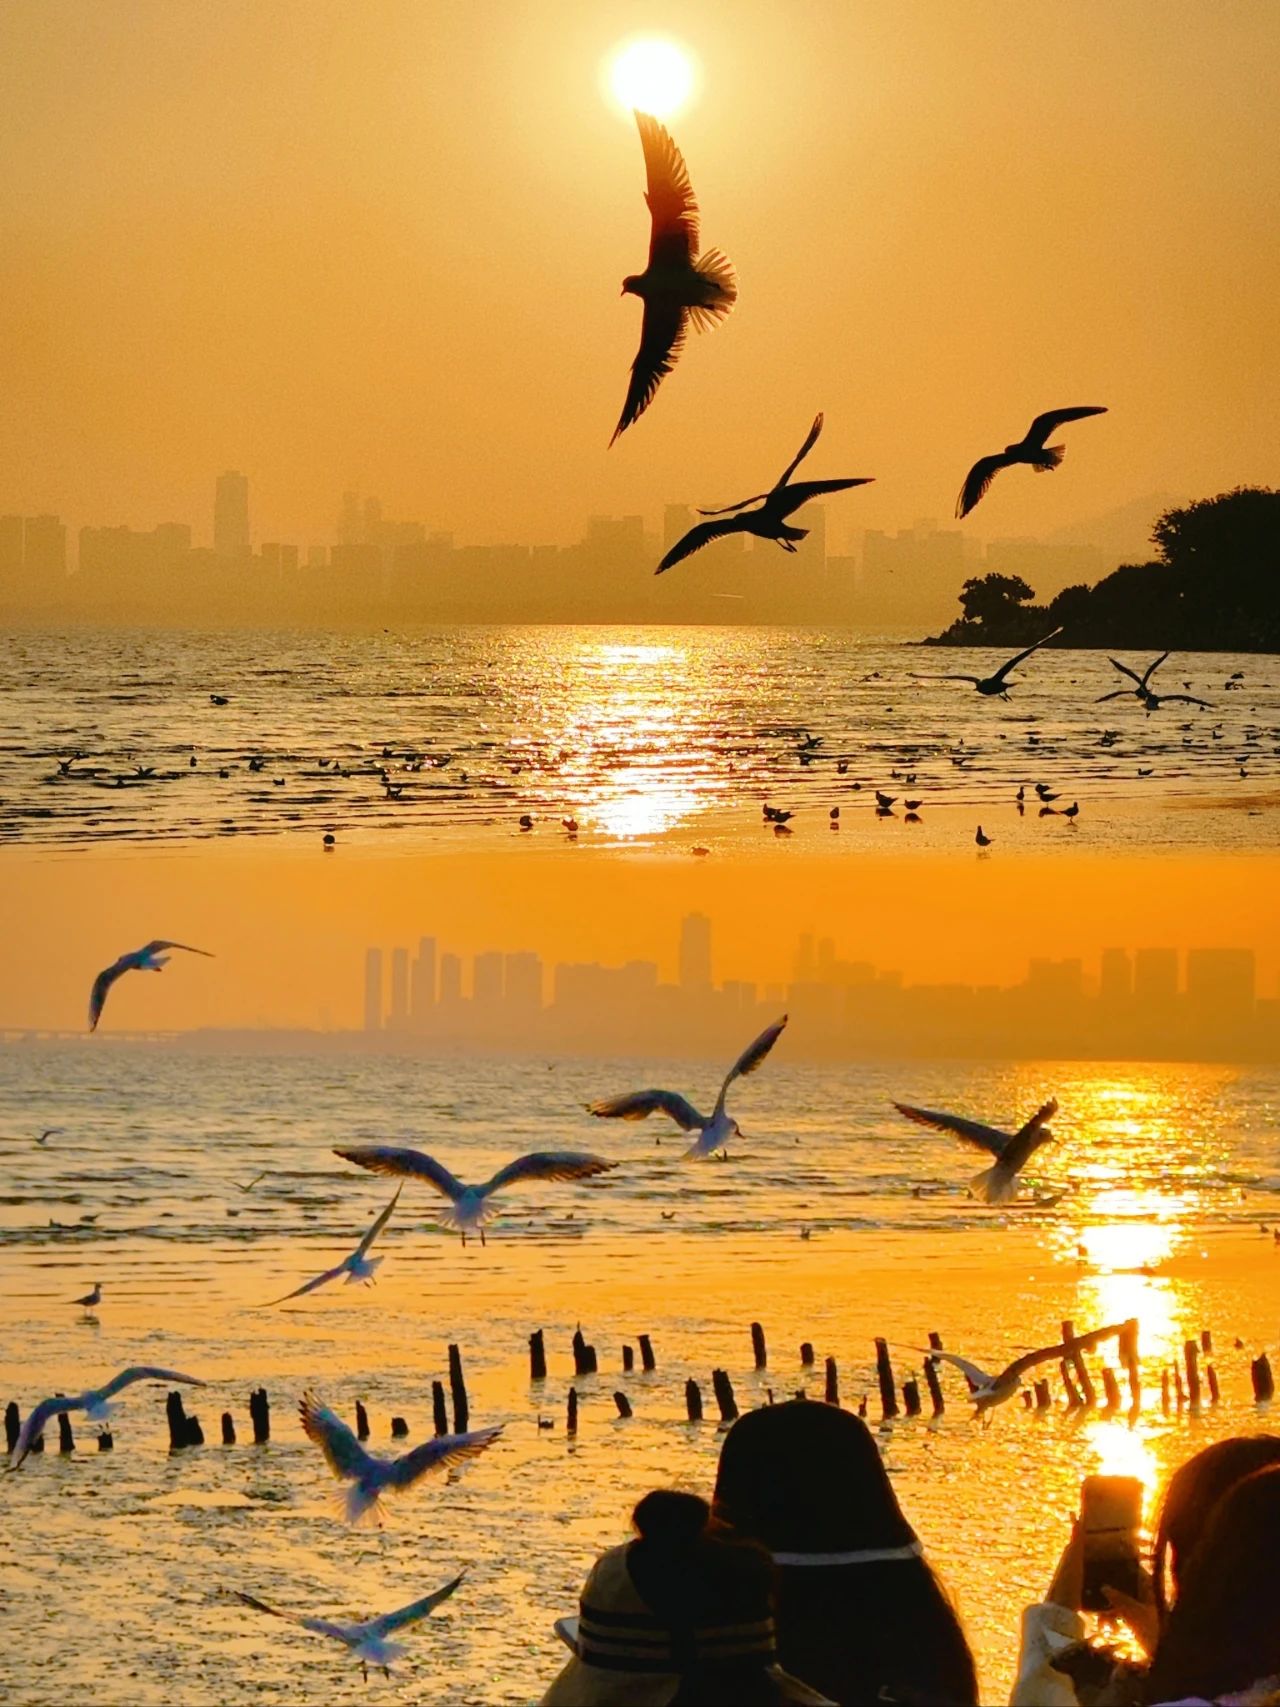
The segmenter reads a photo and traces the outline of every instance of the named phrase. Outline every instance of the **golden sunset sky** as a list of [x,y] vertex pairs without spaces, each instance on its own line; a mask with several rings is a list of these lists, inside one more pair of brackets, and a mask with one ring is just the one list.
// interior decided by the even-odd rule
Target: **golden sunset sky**
[[[659,513],[666,500],[725,501],[773,479],[819,407],[829,424],[813,473],[876,475],[877,484],[832,506],[831,548],[857,529],[949,517],[963,471],[1051,405],[1103,402],[1109,415],[1067,433],[1068,463],[1057,479],[1000,483],[976,520],[983,535],[1041,534],[1156,491],[1188,497],[1277,478],[1275,308],[1280,271],[1280,7],[1271,0],[1062,0],[1049,8],[991,0],[805,0],[805,4],[357,0],[8,0],[0,13],[0,251],[7,328],[0,355],[0,508],[85,522],[191,520],[207,541],[213,475],[230,466],[250,474],[254,539],[329,540],[343,489],[378,492],[390,516],[420,519],[471,542],[575,540],[588,513]],[[742,299],[727,324],[691,345],[646,418],[607,451],[638,337],[640,306],[618,287],[647,257],[641,152],[630,118],[602,92],[602,62],[638,29],[672,36],[697,61],[699,91],[671,123],[702,205],[704,244],[723,247],[738,268]]]

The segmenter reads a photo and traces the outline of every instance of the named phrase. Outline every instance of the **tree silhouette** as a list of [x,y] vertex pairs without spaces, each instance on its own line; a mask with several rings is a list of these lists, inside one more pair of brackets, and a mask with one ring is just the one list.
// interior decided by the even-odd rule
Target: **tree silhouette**
[[960,602],[967,620],[993,626],[998,626],[1021,614],[1021,607],[1034,598],[1033,590],[1021,577],[995,573],[991,573],[983,577],[966,579],[960,594]]

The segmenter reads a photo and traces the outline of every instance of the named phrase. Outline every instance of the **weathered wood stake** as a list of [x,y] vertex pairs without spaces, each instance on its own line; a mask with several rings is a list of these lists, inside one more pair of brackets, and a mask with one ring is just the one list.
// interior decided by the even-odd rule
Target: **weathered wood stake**
[[733,1421],[738,1416],[738,1409],[731,1382],[727,1372],[721,1369],[713,1370],[712,1381],[721,1420],[725,1422]]
[[638,1339],[642,1363],[642,1371],[647,1372],[652,1372],[657,1368],[649,1334],[639,1334]]
[[875,1343],[877,1370],[882,1416],[886,1420],[897,1416],[899,1409],[896,1396],[894,1376],[887,1343],[883,1338],[876,1338]]
[[907,1417],[920,1415],[921,1407],[921,1402],[918,1382],[913,1378],[909,1378],[903,1382],[902,1389],[903,1406]]
[[1196,1341],[1188,1339],[1184,1346],[1184,1352],[1186,1367],[1188,1400],[1192,1407],[1198,1407],[1201,1401],[1201,1390],[1199,1368],[1199,1347]]
[[236,1445],[236,1433],[232,1414],[228,1411],[221,1414],[221,1439],[223,1445]]
[[587,1342],[579,1325],[575,1331],[572,1340],[572,1351],[575,1375],[581,1377],[590,1372]]
[[1162,1414],[1168,1415],[1170,1408],[1170,1386],[1169,1371],[1166,1367],[1161,1369],[1161,1404]]
[[1209,1391],[1211,1403],[1217,1405],[1220,1400],[1220,1391],[1218,1375],[1215,1366],[1210,1362],[1205,1365],[1205,1376]]
[[370,1430],[366,1406],[358,1399],[355,1404],[356,1430],[357,1438],[361,1441],[368,1439]]
[[622,1350],[622,1365],[624,1373],[631,1373],[634,1368],[634,1349],[630,1343],[624,1343]]
[[453,1416],[453,1433],[458,1434],[467,1432],[469,1421],[469,1405],[463,1373],[460,1350],[457,1344],[449,1344],[448,1351],[449,1375]]
[[1082,1405],[1090,1408],[1096,1403],[1096,1392],[1082,1353],[1076,1345],[1073,1321],[1068,1319],[1061,1322],[1063,1344],[1068,1348],[1067,1356],[1072,1366],[1080,1393]]
[[1041,1379],[1034,1382],[1035,1408],[1039,1410],[1048,1409],[1051,1405],[1051,1396],[1049,1383],[1047,1379]]
[[168,1423],[170,1452],[181,1450],[188,1444],[186,1436],[186,1417],[181,1396],[178,1391],[174,1390],[168,1394],[166,1402],[166,1414]]
[[1175,1387],[1176,1408],[1180,1413],[1186,1402],[1186,1397],[1181,1369],[1176,1363],[1173,1367],[1173,1372]]
[[825,1403],[839,1407],[840,1401],[837,1363],[833,1356],[828,1356],[825,1361]]
[[19,1408],[15,1402],[10,1401],[5,1408],[4,1421],[6,1444],[6,1450],[10,1455],[14,1451],[20,1432],[21,1423]]
[[765,1369],[767,1365],[767,1350],[763,1326],[758,1322],[753,1322],[750,1329],[753,1350],[754,1366],[757,1371]]
[[432,1384],[433,1424],[436,1437],[449,1434],[449,1424],[444,1385],[441,1381],[435,1379]]
[[190,1414],[185,1417],[185,1439],[184,1444],[189,1447],[201,1446],[206,1442],[198,1415]]
[[1201,1342],[1201,1348],[1206,1357],[1212,1356],[1213,1352],[1213,1342],[1211,1330],[1207,1329],[1202,1330],[1200,1338]]
[[99,1452],[112,1451],[114,1444],[113,1436],[109,1430],[103,1429],[99,1434],[97,1438],[97,1445]]
[[1114,1371],[1108,1366],[1104,1366],[1102,1370],[1102,1377],[1105,1399],[1105,1410],[1112,1411],[1119,1409],[1121,1402],[1121,1397],[1117,1379]]
[[1274,1380],[1268,1357],[1265,1352],[1251,1362],[1251,1377],[1255,1403],[1268,1403],[1274,1396]]
[[1073,1410],[1081,1408],[1082,1403],[1081,1396],[1073,1378],[1070,1365],[1065,1358],[1060,1361],[1060,1372],[1067,1398],[1067,1410]]
[[264,1444],[270,1441],[270,1408],[268,1395],[265,1389],[258,1389],[251,1393],[249,1403],[253,1432],[254,1444]]
[[539,1329],[529,1335],[530,1381],[541,1381],[546,1379],[546,1362],[543,1330]]
[[697,1381],[690,1377],[685,1383],[685,1395],[688,1420],[692,1422],[700,1422],[703,1417],[703,1408],[701,1392]]
[[403,1416],[392,1416],[390,1430],[392,1438],[405,1438],[409,1432],[407,1421]]
[[815,1361],[815,1355],[813,1345],[806,1341],[800,1345],[800,1361],[803,1367],[812,1367]]
[[60,1413],[58,1418],[59,1428],[59,1451],[64,1454],[72,1453],[75,1449],[75,1444],[70,1419],[67,1413]]
[[926,1358],[923,1366],[925,1379],[929,1391],[933,1416],[942,1415],[945,1410],[945,1401],[936,1364],[932,1359]]
[[576,1435],[578,1424],[578,1395],[576,1389],[571,1386],[568,1392],[566,1424],[566,1433],[570,1435]]
[[614,1399],[620,1419],[629,1419],[633,1413],[631,1404],[625,1393],[615,1390]]
[[1139,1323],[1137,1318],[1130,1318],[1125,1323],[1118,1341],[1119,1354],[1126,1368],[1131,1404],[1136,1407],[1141,1404],[1141,1377],[1138,1344]]

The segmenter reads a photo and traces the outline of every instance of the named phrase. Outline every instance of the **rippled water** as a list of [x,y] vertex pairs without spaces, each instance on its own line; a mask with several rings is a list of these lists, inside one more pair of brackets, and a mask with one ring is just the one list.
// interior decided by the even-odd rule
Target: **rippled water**
[[[1094,703],[1122,681],[1101,653],[1047,650],[1026,663],[1007,702],[982,698],[961,683],[916,679],[937,672],[987,674],[1007,653],[907,648],[832,631],[485,627],[377,635],[169,634],[124,631],[21,635],[0,639],[0,839],[57,844],[356,829],[421,838],[515,831],[521,813],[534,816],[539,834],[572,816],[583,836],[627,843],[681,829],[702,836],[734,813],[757,835],[762,798],[808,814],[841,805],[847,830],[875,833],[872,788],[922,801],[925,830],[932,807],[1008,805],[1018,785],[1041,781],[1093,814],[1105,840],[1147,846],[1256,844],[1262,812],[1274,817],[1280,768],[1280,663],[1272,657],[1196,654],[1171,658],[1156,682],[1172,693],[1188,683],[1213,709],[1173,704],[1149,716],[1133,698]],[[1242,806],[1239,814],[1194,810],[1210,799]]]
[[[590,1122],[580,1102],[652,1078],[696,1091],[719,1076],[715,1064],[233,1057],[105,1044],[96,1048],[27,1045],[0,1050],[4,1392],[23,1406],[143,1360],[189,1370],[211,1384],[188,1398],[213,1443],[225,1408],[248,1437],[247,1392],[263,1384],[273,1397],[273,1443],[167,1454],[162,1389],[136,1388],[115,1419],[115,1451],[99,1455],[83,1422],[70,1459],[50,1448],[0,1488],[16,1549],[0,1557],[0,1692],[21,1701],[213,1702],[409,1699],[532,1701],[561,1662],[549,1623],[571,1607],[594,1551],[619,1538],[637,1494],[657,1483],[711,1484],[718,1430],[684,1421],[683,1384],[725,1366],[744,1404],[821,1383],[822,1358],[835,1355],[847,1402],[871,1389],[873,1336],[909,1346],[936,1328],[948,1344],[993,1364],[1052,1335],[1068,1314],[1081,1326],[1139,1316],[1145,1408],[1136,1420],[1005,1409],[982,1431],[953,1384],[945,1418],[898,1422],[882,1440],[902,1497],[959,1602],[980,1659],[988,1700],[1006,1694],[1020,1606],[1047,1582],[1080,1476],[1095,1469],[1138,1474],[1152,1487],[1198,1443],[1255,1423],[1247,1359],[1274,1338],[1280,1204],[1280,1072],[1188,1066],[996,1065],[812,1068],[778,1062],[739,1088],[736,1110],[748,1134],[727,1164],[681,1165],[674,1129]],[[463,1347],[475,1423],[505,1421],[502,1441],[461,1475],[409,1494],[382,1538],[350,1534],[331,1515],[327,1473],[292,1412],[309,1384],[348,1416],[363,1396],[382,1449],[395,1413],[422,1439],[450,1340]],[[621,1164],[598,1181],[515,1191],[484,1249],[426,1225],[431,1194],[410,1185],[379,1246],[386,1258],[376,1289],[332,1288],[273,1311],[261,1305],[350,1251],[393,1188],[338,1161],[331,1147],[363,1136],[418,1143],[470,1178],[531,1147],[595,1147]],[[891,1095],[1012,1119],[1054,1091],[1063,1107],[1035,1183],[1056,1205],[983,1212],[963,1192],[974,1158],[891,1114]],[[467,1566],[465,1588],[410,1640],[400,1682],[364,1684],[342,1650],[235,1605],[227,1591],[241,1587],[291,1609],[340,1618],[393,1607]],[[1158,1369],[1201,1327],[1212,1328],[1225,1402],[1194,1420],[1161,1416]],[[600,1351],[601,1375],[584,1379],[577,1440],[564,1435],[569,1338],[578,1322]],[[652,1334],[657,1372],[622,1376],[620,1347]],[[550,1378],[530,1385],[525,1342],[535,1326],[546,1330]],[[750,1320],[766,1325],[770,1370],[750,1371]],[[88,1321],[67,1300],[102,1279],[104,1304]],[[800,1340],[815,1342],[819,1375],[799,1367]],[[629,1393],[636,1415],[617,1420],[613,1390]]]

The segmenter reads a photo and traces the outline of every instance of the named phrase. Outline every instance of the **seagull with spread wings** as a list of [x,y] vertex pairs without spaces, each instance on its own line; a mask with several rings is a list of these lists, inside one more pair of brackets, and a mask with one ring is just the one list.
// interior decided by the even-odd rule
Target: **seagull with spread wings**
[[957,502],[956,516],[962,518],[972,510],[985,494],[997,472],[1004,468],[1021,464],[1029,465],[1039,472],[1052,471],[1060,465],[1065,454],[1064,446],[1047,444],[1050,435],[1065,423],[1108,412],[1104,406],[1078,406],[1050,411],[1035,417],[1023,440],[1006,446],[1003,452],[981,458],[973,466],[966,478]]
[[1045,1123],[1058,1112],[1057,1099],[1050,1099],[1015,1133],[1008,1133],[963,1117],[894,1102],[893,1107],[914,1123],[951,1135],[988,1152],[996,1158],[993,1166],[975,1176],[970,1183],[970,1190],[984,1202],[994,1205],[1012,1202],[1017,1195],[1017,1176],[1038,1148],[1054,1137]]
[[136,1382],[150,1380],[201,1386],[206,1384],[191,1376],[163,1368],[150,1366],[134,1366],[125,1369],[99,1389],[90,1389],[75,1397],[56,1396],[44,1399],[29,1413],[20,1431],[11,1456],[10,1469],[17,1470],[42,1434],[46,1424],[53,1417],[76,1410],[85,1410],[88,1421],[97,1422],[105,1421],[116,1407],[110,1403],[116,1394]]
[[981,677],[965,674],[948,674],[928,679],[966,682],[975,687],[977,692],[986,697],[998,696],[1007,699],[1009,686],[1008,677],[1014,669],[1037,650],[1063,632],[1060,627],[1008,660],[989,677]]
[[300,1402],[300,1417],[305,1434],[318,1445],[336,1479],[353,1484],[339,1497],[346,1522],[356,1527],[367,1519],[382,1525],[381,1495],[405,1491],[428,1473],[470,1460],[486,1449],[502,1432],[501,1424],[460,1434],[437,1436],[392,1459],[371,1455],[359,1442],[354,1432],[309,1391]]
[[699,510],[700,515],[721,518],[693,525],[664,557],[655,573],[659,575],[706,545],[733,532],[744,532],[775,541],[786,551],[795,552],[797,541],[806,537],[809,530],[788,525],[787,517],[814,497],[872,482],[870,477],[789,483],[794,472],[815,444],[823,429],[824,415],[817,414],[802,447],[771,490],[717,510]]
[[1150,679],[1171,654],[1167,650],[1140,675],[1129,666],[1114,657],[1109,657],[1109,662],[1120,672],[1131,679],[1135,684],[1133,688],[1122,687],[1100,697],[1095,703],[1101,703],[1121,697],[1136,696],[1148,712],[1158,711],[1161,705],[1167,702],[1179,702],[1195,704],[1203,708],[1212,708],[1210,703],[1188,693],[1160,694],[1150,686]]
[[96,1030],[108,994],[117,980],[130,970],[151,970],[159,973],[168,962],[167,950],[180,950],[212,958],[211,952],[178,942],[156,939],[138,950],[123,954],[112,965],[98,974],[92,987],[89,1010],[89,1032]]
[[441,1588],[395,1611],[367,1620],[345,1624],[283,1611],[242,1591],[234,1591],[241,1602],[261,1612],[292,1623],[308,1631],[333,1638],[345,1644],[361,1662],[363,1678],[367,1682],[369,1665],[381,1669],[386,1677],[390,1676],[390,1665],[407,1651],[404,1646],[387,1640],[392,1634],[424,1619],[453,1594],[463,1581],[466,1573],[461,1573]]
[[485,1223],[502,1211],[496,1195],[503,1187],[529,1181],[559,1181],[584,1179],[612,1170],[617,1164],[595,1155],[579,1152],[535,1152],[521,1157],[498,1170],[487,1182],[466,1186],[434,1158],[414,1149],[375,1144],[336,1149],[334,1153],[373,1172],[425,1180],[450,1201],[440,1214],[440,1224],[460,1231],[464,1247],[468,1232],[478,1232],[482,1245],[486,1244]]
[[348,1255],[342,1262],[305,1283],[283,1297],[273,1300],[271,1304],[279,1304],[311,1292],[345,1274],[347,1285],[354,1281],[362,1281],[367,1285],[373,1284],[376,1271],[384,1259],[380,1257],[369,1258],[367,1253],[378,1236],[382,1232],[394,1211],[403,1187],[400,1187],[388,1205],[376,1218],[354,1252]]
[[737,285],[730,262],[718,249],[699,256],[699,212],[683,157],[667,130],[652,115],[634,112],[644,152],[647,180],[645,198],[651,214],[651,240],[646,270],[623,279],[622,294],[636,294],[644,303],[640,345],[633,364],[626,399],[610,444],[645,411],[682,350],[690,321],[698,331],[708,328],[729,313],[737,297]]
[[1111,1338],[1118,1338],[1124,1331],[1124,1324],[1114,1324],[1076,1337],[1069,1343],[1060,1343],[1026,1353],[995,1374],[987,1373],[970,1361],[956,1354],[935,1348],[919,1348],[933,1364],[943,1360],[961,1370],[970,1385],[970,1396],[980,1413],[987,1412],[1013,1397],[1021,1386],[1023,1375],[1040,1364],[1069,1357],[1075,1352],[1089,1350]]
[[636,1091],[586,1105],[587,1112],[596,1117],[642,1120],[655,1111],[667,1114],[683,1131],[698,1134],[682,1159],[701,1159],[719,1151],[724,1152],[728,1139],[744,1137],[737,1122],[728,1115],[726,1107],[727,1092],[737,1079],[756,1071],[770,1053],[788,1023],[788,1015],[770,1026],[745,1049],[723,1080],[712,1115],[701,1114],[686,1098],[677,1093],[659,1089]]

